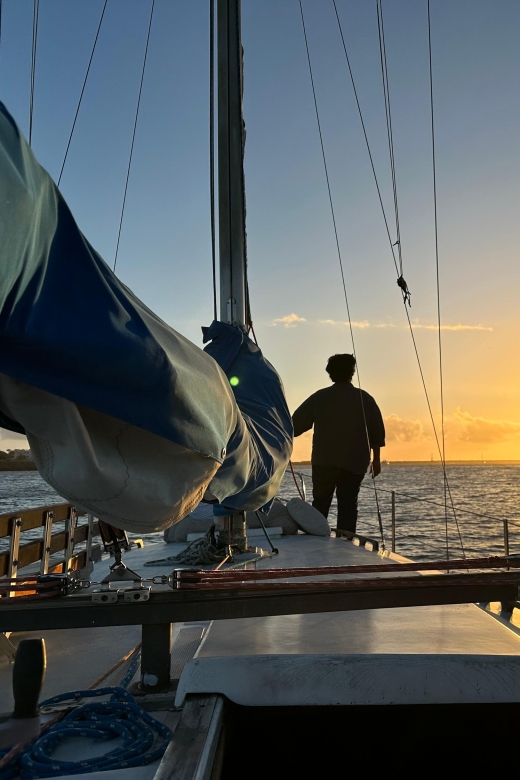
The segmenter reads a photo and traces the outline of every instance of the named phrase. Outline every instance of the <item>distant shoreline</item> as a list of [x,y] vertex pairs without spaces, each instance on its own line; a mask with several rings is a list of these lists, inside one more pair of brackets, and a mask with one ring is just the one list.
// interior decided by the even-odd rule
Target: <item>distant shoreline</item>
[[38,471],[35,463],[31,461],[19,460],[0,460],[0,472]]
[[[447,460],[445,465],[520,465],[520,460]],[[428,466],[440,466],[442,462],[438,461],[424,460],[388,461],[382,460],[382,466],[407,465],[411,465],[415,466],[419,465]],[[311,466],[311,461],[304,461],[302,462],[294,462],[293,466]]]
[[[0,472],[14,472],[37,471],[36,463],[29,461],[4,461],[0,460]],[[485,461],[477,460],[447,460],[446,465],[479,465],[483,466],[492,465],[520,465],[520,460],[489,460]],[[419,461],[399,461],[382,461],[383,467],[394,466],[441,466],[440,461],[433,461],[429,460]],[[304,461],[302,462],[294,462],[293,465],[300,467],[311,467],[310,461]]]

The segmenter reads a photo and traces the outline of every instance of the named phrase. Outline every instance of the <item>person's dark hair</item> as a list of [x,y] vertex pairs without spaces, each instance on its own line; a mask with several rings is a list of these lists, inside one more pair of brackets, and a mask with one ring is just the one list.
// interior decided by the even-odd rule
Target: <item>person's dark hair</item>
[[356,361],[355,357],[350,354],[335,354],[329,358],[326,369],[330,377],[333,382],[350,382],[352,379],[355,371]]

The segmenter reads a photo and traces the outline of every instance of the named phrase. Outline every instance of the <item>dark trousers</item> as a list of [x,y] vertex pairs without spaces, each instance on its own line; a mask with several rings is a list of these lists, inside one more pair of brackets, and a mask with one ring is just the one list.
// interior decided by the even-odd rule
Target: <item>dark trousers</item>
[[313,493],[313,506],[327,518],[334,493],[336,491],[338,510],[337,524],[338,528],[352,532],[356,532],[358,494],[364,474],[357,474],[334,466],[312,465]]

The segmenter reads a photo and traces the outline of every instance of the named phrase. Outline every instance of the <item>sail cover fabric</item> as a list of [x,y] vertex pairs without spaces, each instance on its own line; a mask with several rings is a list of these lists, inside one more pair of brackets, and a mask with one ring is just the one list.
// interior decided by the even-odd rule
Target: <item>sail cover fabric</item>
[[[279,376],[248,337],[238,329],[215,321],[204,335],[211,342],[204,352],[159,319],[118,279],[81,233],[54,182],[37,161],[7,109],[0,103],[0,426],[26,433],[41,476],[64,498],[110,523],[137,532],[165,529],[189,513],[207,490],[231,510],[263,508],[274,497],[291,453],[292,425]],[[230,387],[230,377],[239,379],[235,388]],[[173,297],[184,292],[172,289]]]

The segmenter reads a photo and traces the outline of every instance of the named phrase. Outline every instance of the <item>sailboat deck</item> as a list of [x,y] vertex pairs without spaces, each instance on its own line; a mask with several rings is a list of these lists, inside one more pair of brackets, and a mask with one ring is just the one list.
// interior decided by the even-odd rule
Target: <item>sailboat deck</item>
[[[473,604],[452,605],[292,615],[177,624],[173,629],[172,678],[179,679],[175,703],[180,708],[194,694],[225,696],[236,704],[256,707],[507,702],[520,701],[520,637],[514,630]],[[45,636],[48,649],[48,670],[42,697],[48,697],[64,691],[85,688],[139,642],[139,626],[101,628],[88,628],[14,634],[13,641],[30,636]],[[274,540],[280,553],[248,565],[259,569],[311,566],[395,563],[396,559],[383,558],[346,540],[299,535]],[[163,560],[180,552],[186,545],[157,543],[124,553],[125,564],[145,578],[171,573],[171,561],[145,567],[148,562]],[[0,664],[0,710],[7,712],[12,706],[9,664],[4,659]],[[117,770],[109,776],[151,780],[157,769],[157,762],[147,767]],[[114,559],[106,556],[95,565],[91,580],[100,583]],[[79,758],[86,747],[70,743],[61,758]],[[181,713],[171,711],[173,703],[170,696],[168,723],[175,729]],[[104,684],[117,684],[124,667]],[[158,697],[157,711],[162,720],[161,705]]]
[[[368,610],[213,621],[193,661],[185,668],[179,684],[177,704],[181,704],[186,695],[197,693],[220,693],[236,703],[252,706],[407,703],[426,701],[518,701],[520,694],[520,637],[514,630],[473,604]],[[298,535],[276,541],[281,554],[257,564],[258,568],[266,568],[394,562],[342,540]],[[464,683],[454,687],[452,679],[462,671]]]
[[[212,621],[194,659],[186,666],[179,683],[177,704],[181,705],[187,695],[198,693],[220,693],[236,703],[254,706],[377,703],[518,701],[520,697],[520,637],[516,631],[473,603],[441,606],[415,607],[251,618]],[[300,534],[275,540],[279,554],[248,565],[259,569],[313,566],[350,565],[395,562],[344,540]],[[159,543],[125,554],[126,564],[146,577],[170,572],[171,562],[144,568],[145,563],[177,554],[185,546]],[[105,559],[96,566],[94,578],[108,572],[109,559]],[[455,676],[464,682],[453,686]]]

